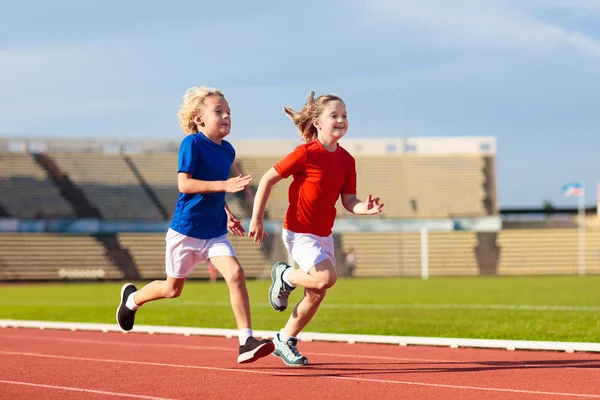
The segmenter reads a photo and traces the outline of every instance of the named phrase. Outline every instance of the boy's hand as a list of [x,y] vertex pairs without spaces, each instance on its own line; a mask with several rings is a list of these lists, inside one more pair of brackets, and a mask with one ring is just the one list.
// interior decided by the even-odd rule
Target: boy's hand
[[240,174],[239,176],[228,179],[225,183],[225,192],[230,193],[235,193],[239,192],[243,190],[251,183],[253,179],[251,175],[243,176]]
[[248,237],[253,239],[255,243],[260,244],[264,236],[268,236],[264,229],[264,222],[262,219],[258,220],[253,218],[250,223],[249,232]]
[[227,227],[229,232],[234,235],[240,236],[244,236],[245,231],[242,225],[241,226],[241,222],[236,216],[229,212],[227,212],[228,221],[227,222]]

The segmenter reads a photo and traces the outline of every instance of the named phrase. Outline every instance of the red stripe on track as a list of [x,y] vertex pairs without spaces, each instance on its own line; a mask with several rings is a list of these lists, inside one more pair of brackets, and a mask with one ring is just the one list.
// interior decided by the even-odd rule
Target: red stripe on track
[[[427,399],[501,399],[600,398],[600,356],[593,354],[462,349],[312,342],[299,344],[299,350],[309,358],[311,365],[299,368],[285,367],[278,358],[270,356],[251,364],[237,365],[237,339],[206,337],[41,330],[0,328],[0,380],[22,382],[146,396],[183,399],[192,398],[298,399],[315,398],[389,399],[401,397]],[[24,394],[30,393],[27,388],[15,389],[13,384],[9,391]],[[57,389],[47,388],[49,395]],[[3,392],[6,385],[0,383]]]

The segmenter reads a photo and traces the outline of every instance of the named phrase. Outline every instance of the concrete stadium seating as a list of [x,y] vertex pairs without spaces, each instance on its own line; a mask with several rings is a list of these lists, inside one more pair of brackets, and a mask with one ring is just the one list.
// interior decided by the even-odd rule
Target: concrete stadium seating
[[0,280],[53,280],[68,279],[72,280],[83,279],[120,279],[123,275],[121,271],[104,257],[104,248],[92,236],[55,234],[12,234],[0,234]]
[[[357,259],[356,263],[355,276],[359,277],[374,276],[421,276],[421,242],[420,233],[407,232],[403,233],[345,233],[341,235],[343,252],[353,250]],[[476,232],[430,232],[428,237],[429,245],[429,270],[430,276],[478,275],[478,265],[474,250],[477,243]]]
[[59,194],[57,187],[47,179],[46,173],[37,165],[30,154],[22,154],[0,153],[0,182],[2,194],[0,201],[2,206],[6,208],[12,217],[28,219],[29,218],[52,218],[73,217],[73,211],[69,205]]
[[[516,229],[500,231],[498,237],[498,244],[501,248],[498,275],[528,275],[549,274],[553,275],[578,273],[578,229]],[[600,230],[588,229],[586,233],[586,241],[585,252],[586,268],[588,273],[600,273]]]
[[92,153],[86,154],[64,153],[49,154],[76,185],[82,189],[90,202],[98,208],[106,219],[135,219],[158,220],[163,219],[159,212],[143,189],[138,180],[124,160],[121,154],[110,154]]
[[[381,197],[385,205],[385,213],[379,218],[426,218],[485,215],[483,203],[485,177],[483,171],[483,158],[478,156],[368,156],[356,157],[358,194],[363,200],[370,193]],[[103,216],[108,219],[138,219],[152,220],[165,219],[121,154],[83,153],[54,153],[50,155],[61,169],[86,195],[91,203],[100,209]],[[44,171],[35,164],[30,155],[22,154],[2,154],[0,160],[0,173],[12,190],[5,206],[10,210],[15,209],[16,216],[55,215],[72,215],[68,204],[59,196],[56,188],[46,178]],[[179,194],[176,183],[177,154],[134,154],[128,156],[148,186],[155,194],[170,218]],[[272,191],[267,210],[271,219],[280,220],[284,218],[288,205],[287,195],[291,177],[277,184]],[[263,174],[282,157],[272,157],[241,157],[237,159],[244,173],[253,175],[256,186]],[[232,211],[238,216],[247,217],[237,197],[227,194],[227,200]],[[344,210],[340,200],[337,205],[338,217],[356,217]],[[44,207],[34,205],[40,197],[44,198]]]

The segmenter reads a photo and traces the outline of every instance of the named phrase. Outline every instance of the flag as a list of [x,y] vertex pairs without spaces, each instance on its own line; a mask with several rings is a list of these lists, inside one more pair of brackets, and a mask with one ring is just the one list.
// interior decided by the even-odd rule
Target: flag
[[564,196],[583,196],[584,194],[584,189],[582,184],[578,182],[573,182],[567,184],[563,186],[562,191]]

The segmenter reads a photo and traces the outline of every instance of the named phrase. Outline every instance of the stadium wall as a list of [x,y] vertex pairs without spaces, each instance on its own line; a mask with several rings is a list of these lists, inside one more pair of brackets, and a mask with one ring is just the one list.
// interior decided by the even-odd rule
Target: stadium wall
[[[496,139],[492,137],[429,137],[427,138],[376,138],[362,139],[344,138],[340,143],[354,155],[400,155],[404,154],[419,155],[462,155],[475,154],[491,156],[496,154]],[[96,153],[125,153],[129,154],[142,153],[173,153],[178,151],[180,140],[162,141],[77,140],[41,140],[35,139],[9,138],[0,140],[0,152],[25,153],[55,152]],[[230,140],[239,156],[269,156],[286,154],[301,143],[299,139],[267,139],[235,140]]]

